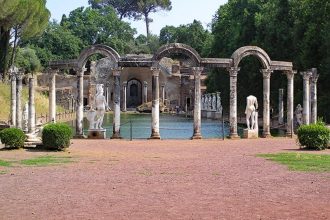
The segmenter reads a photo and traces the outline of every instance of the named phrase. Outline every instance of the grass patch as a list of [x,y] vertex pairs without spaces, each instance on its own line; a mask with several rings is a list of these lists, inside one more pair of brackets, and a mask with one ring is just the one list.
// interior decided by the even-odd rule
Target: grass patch
[[11,166],[11,163],[7,161],[0,160],[0,167],[7,167]]
[[47,156],[41,156],[39,157],[30,159],[22,160],[20,163],[27,166],[47,166],[60,164],[64,164],[73,162],[71,159],[71,157],[65,157]]
[[276,154],[260,154],[256,156],[260,157],[265,158],[269,160],[277,162],[284,165],[288,166],[289,170],[296,171],[318,172],[330,172],[330,155],[307,154],[305,154],[307,153],[280,153]]
[[7,174],[7,171],[0,171],[0,175],[2,175]]

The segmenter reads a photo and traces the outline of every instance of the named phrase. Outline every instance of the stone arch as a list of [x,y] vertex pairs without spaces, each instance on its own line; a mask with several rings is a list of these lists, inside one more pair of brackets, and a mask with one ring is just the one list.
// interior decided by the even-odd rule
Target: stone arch
[[91,55],[96,54],[100,54],[105,56],[106,57],[110,57],[110,58],[115,64],[117,67],[120,57],[120,55],[112,48],[108,46],[98,44],[100,45],[93,45],[86,48],[81,52],[77,60],[77,67],[79,68],[83,68],[83,67],[87,61],[87,60]]
[[188,45],[180,43],[173,43],[165,45],[164,45],[158,49],[159,50],[155,53],[153,57],[153,61],[159,61],[164,57],[166,57],[166,55],[177,54],[181,54],[185,55],[191,59],[194,63],[195,66],[200,66],[201,60],[202,59],[201,57],[196,50]]
[[252,55],[253,56],[257,57],[258,59],[261,63],[264,69],[271,69],[271,60],[267,53],[262,49],[256,46],[245,46],[238,49],[233,53],[231,57],[233,61],[233,66],[234,68],[238,68],[238,66],[241,61],[244,57]]

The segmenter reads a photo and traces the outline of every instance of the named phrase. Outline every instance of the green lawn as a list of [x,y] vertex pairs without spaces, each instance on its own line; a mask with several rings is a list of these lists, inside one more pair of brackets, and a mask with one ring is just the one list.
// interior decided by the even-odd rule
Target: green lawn
[[63,164],[72,162],[71,157],[65,157],[47,156],[41,156],[39,157],[30,159],[22,160],[20,163],[27,166],[46,166],[59,164]]
[[7,161],[0,160],[0,167],[6,167],[11,166],[11,163]]
[[261,157],[262,157],[272,161],[274,161],[284,165],[288,166],[289,170],[296,171],[325,172],[329,172],[330,170],[330,155],[306,154],[308,153],[279,153],[277,154],[260,154],[256,156]]

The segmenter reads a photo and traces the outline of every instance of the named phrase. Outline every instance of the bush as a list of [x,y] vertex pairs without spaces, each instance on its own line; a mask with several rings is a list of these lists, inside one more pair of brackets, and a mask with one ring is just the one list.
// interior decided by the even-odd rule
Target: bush
[[53,150],[62,150],[70,146],[70,140],[72,136],[72,131],[70,127],[66,124],[60,123],[56,123],[47,125],[43,128],[42,135],[42,139],[43,145],[46,149]]
[[26,138],[25,134],[24,133],[21,129],[15,128],[7,128],[1,131],[0,132],[0,138],[2,143],[5,144],[6,147],[11,148],[19,148],[24,147],[24,142]]
[[318,122],[315,124],[307,125],[303,125],[299,127],[297,132],[298,136],[298,140],[300,145],[308,149],[321,150],[323,150],[327,148],[330,140],[330,131],[325,125],[323,122]]

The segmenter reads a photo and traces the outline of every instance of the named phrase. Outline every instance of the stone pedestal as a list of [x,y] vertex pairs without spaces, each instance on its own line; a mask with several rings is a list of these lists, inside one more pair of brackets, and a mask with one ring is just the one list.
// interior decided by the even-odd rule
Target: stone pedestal
[[106,129],[89,129],[88,132],[88,139],[106,139]]
[[255,130],[244,129],[243,132],[243,138],[248,139],[253,139],[258,138],[258,132],[259,131]]

